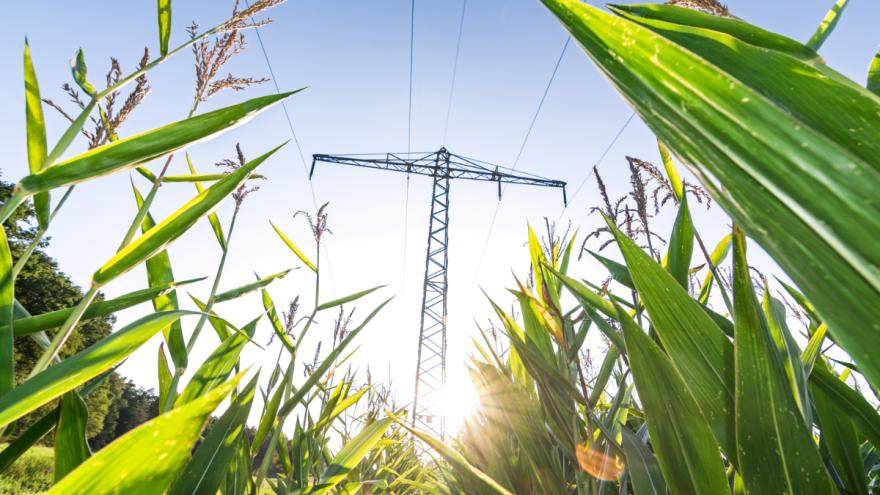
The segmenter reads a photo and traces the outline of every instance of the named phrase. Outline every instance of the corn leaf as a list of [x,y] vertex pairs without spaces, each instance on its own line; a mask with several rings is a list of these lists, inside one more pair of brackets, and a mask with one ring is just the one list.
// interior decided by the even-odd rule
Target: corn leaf
[[186,495],[198,493],[216,493],[224,479],[227,467],[238,453],[240,442],[245,430],[247,418],[250,412],[259,375],[255,375],[247,385],[235,397],[230,406],[209,430],[176,480],[169,491],[169,495]]
[[868,90],[879,96],[880,96],[880,51],[874,56],[869,67],[866,86]]
[[613,280],[630,289],[635,289],[635,288],[626,266],[590,250],[586,250],[608,270]]
[[314,272],[318,272],[317,268],[299,248],[274,224],[270,220],[270,224],[277,234],[299,260]]
[[735,227],[733,240],[736,379],[736,415],[739,470],[746,490],[751,493],[836,493],[808,428],[798,409],[789,380],[786,375],[784,360],[756,302],[745,253],[745,239],[740,230]]
[[[226,251],[226,239],[223,230],[216,212],[212,212],[208,214],[208,219],[217,240],[222,250]],[[191,174],[195,175],[196,171],[190,157],[189,153],[184,154]],[[201,193],[205,189],[199,181],[194,183],[197,193]],[[252,177],[256,174],[252,174]]]
[[239,361],[240,353],[253,335],[260,317],[248,323],[242,330],[247,333],[236,332],[220,343],[194,374],[192,378],[184,389],[176,399],[174,407],[178,408],[200,397],[225,382]]
[[667,493],[665,480],[662,475],[656,458],[644,442],[628,429],[625,427],[620,429],[622,437],[622,447],[626,457],[626,466],[633,488],[633,495],[663,495]]
[[769,287],[765,285],[762,306],[768,330],[780,355],[784,358],[783,363],[790,388],[800,410],[805,419],[806,424],[812,424],[811,408],[809,406],[809,394],[807,388],[807,376],[801,358],[801,352],[786,323],[787,312],[783,303],[770,295]]
[[73,389],[100,374],[127,357],[156,333],[176,319],[193,312],[183,311],[154,313],[141,318],[115,332],[75,355],[56,364],[33,376],[0,398],[0,428],[4,427],[29,412]]
[[386,418],[374,422],[366,427],[339,450],[329,463],[328,467],[324,472],[316,489],[309,492],[317,495],[327,493],[333,489],[346,478],[349,473],[353,470],[370,451],[374,449],[392,423],[392,419]]
[[252,452],[255,456],[258,452],[271,429],[276,426],[276,417],[284,394],[292,379],[293,366],[289,364],[282,380],[263,410],[261,418],[253,438],[252,448]]
[[[730,244],[732,238],[729,234],[721,239],[710,254],[710,260],[713,267],[719,267],[720,265],[728,255]],[[701,304],[707,304],[708,300],[714,281],[714,275],[711,268],[706,275],[701,286],[701,289],[697,299]]]
[[334,300],[321,304],[316,309],[316,311],[321,311],[342,305],[346,303],[354,301],[371,293],[385,286],[383,285],[368,289]]
[[76,392],[68,392],[61,397],[55,436],[54,457],[55,466],[54,477],[56,482],[60,480],[92,455],[86,439],[86,427],[88,419],[88,412],[85,402]]
[[684,185],[679,172],[671,156],[667,147],[659,139],[657,142],[659,151],[666,173],[674,194],[676,201],[680,202],[684,194]]
[[875,408],[857,391],[848,386],[826,367],[817,365],[810,376],[810,389],[819,388],[831,399],[833,403],[851,419],[864,437],[876,447],[880,448],[880,416]]
[[636,244],[608,221],[608,225],[616,239],[639,294],[649,314],[655,331],[675,367],[685,380],[689,389],[710,425],[722,449],[731,456],[735,454],[733,346],[717,324],[674,278]]
[[0,396],[12,390],[15,385],[14,330],[14,289],[13,264],[5,229],[1,224],[0,227]]
[[174,384],[173,376],[169,368],[168,361],[165,354],[164,348],[164,344],[160,344],[158,351],[158,371],[159,393],[159,411],[166,411],[166,404],[169,399],[173,400],[173,396],[176,392],[176,390],[172,391],[171,389]]
[[666,268],[676,281],[683,287],[687,289],[688,285],[688,278],[693,250],[694,233],[694,229],[687,203],[686,195],[682,195],[669,243]]
[[[29,173],[33,174],[41,170],[46,160],[47,154],[47,144],[44,115],[42,108],[42,102],[36,72],[33,65],[27,40],[25,40],[24,57],[24,68],[25,90],[27,150],[29,167]],[[50,209],[48,191],[34,196],[34,208],[39,227],[43,229],[48,228]]]
[[261,289],[267,286],[275,280],[280,279],[287,275],[292,269],[288,269],[266,277],[260,278],[256,281],[216,295],[214,299],[215,304],[232,300],[242,296],[253,291]]
[[822,21],[815,32],[805,45],[814,50],[818,50],[833,30],[838,22],[840,17],[848,3],[848,0],[837,0]]
[[193,198],[164,220],[122,249],[93,274],[93,282],[99,286],[108,282],[162,251],[171,243],[186,232],[200,219],[206,215],[237,188],[250,174],[280,147],[280,146],[252,160],[229,174],[223,179]]
[[[860,440],[859,435],[852,421],[820,386],[811,385],[810,390],[813,404],[817,414],[821,430],[821,437],[846,488],[846,493],[868,495],[867,485],[860,448]],[[819,362],[819,366],[827,367],[827,363]]]
[[255,98],[239,104],[210,112],[104,145],[20,179],[17,186],[22,192],[31,194],[77,183],[137,166],[187,147],[199,141],[207,139],[246,121],[255,115],[292,94],[292,92]]
[[[180,286],[198,281],[203,279],[195,279],[179,282],[174,282],[161,286],[138,290],[112,299],[91,304],[84,314],[80,321],[86,321],[95,318],[108,315],[150,300],[156,297],[169,292]],[[44,330],[60,327],[75,308],[67,308],[34,316],[28,316],[17,319],[13,321],[15,337],[28,336]]]
[[182,407],[171,410],[149,421],[129,432],[98,452],[63,479],[49,491],[49,495],[84,493],[96,495],[111,494],[152,493],[164,493],[180,469],[190,457],[190,452],[210,414],[233,389],[242,375],[237,376],[200,398]]
[[670,491],[674,493],[722,493],[727,491],[727,481],[713,432],[684,379],[676,370],[671,361],[623,309],[618,309],[618,318],[621,323],[633,377],[643,408],[654,451]]
[[85,59],[84,51],[80,47],[76,53],[75,58],[71,60],[71,73],[76,84],[85,92],[90,96],[93,97],[97,94],[97,90],[95,88],[87,79],[87,66]]
[[[736,19],[723,19],[688,9],[663,5],[615,7],[618,17],[575,0],[543,0],[662,141],[698,177],[713,197],[775,260],[813,302],[837,342],[852,356],[871,384],[880,385],[880,361],[872,358],[873,350],[880,347],[880,258],[880,204],[876,200],[880,182],[880,142],[875,138],[880,132],[880,98],[824,65],[809,48]],[[842,298],[828,287],[845,287],[853,297]],[[829,115],[827,108],[838,109]]]
[[[174,283],[174,276],[168,250],[163,250],[146,260],[145,264],[149,287],[155,287]],[[176,368],[185,369],[188,363],[188,358],[181,323],[179,319],[162,331],[171,355],[172,360]],[[157,295],[153,300],[153,306],[156,311],[179,310],[178,298],[175,290],[164,294]],[[143,234],[155,227],[155,222],[148,210],[143,219],[141,227]],[[144,205],[144,200],[132,180],[132,188],[139,211]]]
[[375,308],[360,325],[346,335],[346,337],[339,342],[316,369],[311,372],[308,377],[290,398],[285,401],[279,410],[278,417],[285,417],[292,412],[295,407],[300,403],[330,368],[342,352],[354,339],[369,322],[391,299],[388,299]]
[[264,287],[261,291],[261,300],[267,316],[277,337],[279,338],[287,350],[292,354],[295,352],[295,346],[293,341],[282,324],[276,310],[274,303],[267,290]]
[[171,0],[157,0],[159,41],[160,47],[160,55],[164,57],[168,54],[171,29]]

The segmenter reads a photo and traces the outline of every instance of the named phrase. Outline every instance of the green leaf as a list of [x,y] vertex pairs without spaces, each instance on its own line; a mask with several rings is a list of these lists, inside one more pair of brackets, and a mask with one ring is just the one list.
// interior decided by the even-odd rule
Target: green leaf
[[54,474],[56,483],[75,469],[92,454],[86,439],[86,427],[88,419],[88,412],[85,402],[76,392],[68,392],[61,397],[55,437],[54,456],[55,465]]
[[321,304],[316,309],[316,311],[321,311],[342,305],[359,299],[385,286],[381,285],[368,289],[334,300]]
[[412,428],[399,418],[390,414],[388,415],[400,426],[407,430],[420,440],[426,444],[436,452],[459,473],[467,476],[470,481],[481,489],[475,492],[484,495],[514,495],[488,475],[472,464],[460,453],[437,439],[426,433]]
[[733,241],[736,380],[736,415],[739,468],[746,490],[750,493],[832,493],[836,492],[794,398],[785,370],[784,359],[756,303],[745,252],[745,238],[740,230],[735,227]]
[[[721,239],[710,254],[710,259],[712,266],[719,267],[729,253],[730,242],[733,237],[729,234]],[[707,304],[708,300],[714,280],[714,275],[711,268],[706,275],[701,286],[701,289],[697,299],[702,304]]]
[[[860,449],[860,439],[857,431],[852,421],[847,415],[821,387],[811,384],[810,391],[821,429],[821,438],[824,442],[848,493],[863,495],[868,495],[867,486]],[[818,366],[827,367],[824,362],[819,362]]]
[[819,388],[828,396],[835,405],[849,417],[858,428],[861,434],[876,447],[880,448],[880,416],[875,408],[866,400],[862,394],[848,386],[825,366],[821,366],[817,363],[810,376],[810,389]]
[[54,486],[47,494],[54,495],[78,493],[98,494],[149,493],[164,493],[183,465],[190,457],[191,450],[210,414],[233,389],[243,375],[239,375],[200,398],[182,407],[171,410],[147,422],[119,438],[94,455]]
[[[797,44],[734,19],[723,20],[691,10],[659,5],[651,7],[654,18],[643,16],[644,7],[617,7],[620,18],[574,0],[544,0],[659,138],[692,171],[733,220],[764,248],[813,302],[835,340],[852,356],[870,383],[880,385],[880,364],[872,351],[880,347],[880,238],[880,202],[875,201],[880,184],[880,142],[875,137],[880,134],[880,98],[808,55],[812,50],[801,45],[802,56],[795,55]],[[841,298],[839,289],[843,288],[854,297]]]
[[685,380],[689,389],[710,425],[722,449],[732,457],[735,453],[734,404],[734,379],[733,346],[718,325],[675,279],[659,264],[608,221],[608,225],[616,239],[639,295],[647,310],[656,334],[677,370]]
[[[33,65],[27,40],[25,40],[24,57],[24,69],[25,91],[27,149],[30,174],[38,172],[44,165],[47,155],[47,143],[44,117],[40,92],[36,72]],[[36,194],[34,200],[34,208],[40,229],[48,228],[50,212],[48,192]]]
[[157,128],[153,130],[109,143],[20,179],[17,187],[24,193],[31,194],[77,183],[137,166],[185,148],[199,141],[205,140],[248,120],[257,114],[294,93],[290,92],[251,99],[242,103],[203,114]]
[[[217,313],[212,310],[208,313],[211,315],[208,320],[218,337],[222,341],[226,340],[230,335],[230,334],[227,328],[227,322],[218,316]],[[206,304],[191,294],[188,294],[190,298],[200,311],[204,313],[207,309]]]
[[242,296],[253,291],[261,289],[267,286],[275,280],[282,278],[288,274],[292,269],[288,269],[263,278],[260,278],[255,282],[243,285],[234,289],[217,294],[214,299],[215,304],[232,300]]
[[685,380],[676,370],[672,362],[624,310],[618,308],[618,318],[621,323],[633,377],[642,405],[655,454],[671,493],[723,493],[727,491],[727,481],[723,465],[713,433]]
[[626,466],[633,488],[633,495],[663,495],[667,493],[665,481],[660,471],[657,460],[646,444],[627,428],[623,427],[621,431],[622,437],[622,447],[626,457]]
[[97,91],[95,88],[87,79],[87,67],[83,50],[79,48],[76,53],[75,58],[71,60],[71,73],[76,84],[88,95],[93,98],[97,95]]
[[827,326],[823,323],[814,331],[805,348],[801,357],[802,364],[805,376],[809,378],[816,362],[821,353],[824,340],[827,333]]
[[880,51],[874,56],[869,67],[866,86],[868,90],[879,96],[880,96]]
[[169,491],[169,495],[186,495],[199,493],[212,494],[217,492],[226,474],[226,469],[238,452],[240,441],[245,431],[246,423],[252,404],[256,388],[258,375],[256,375],[235,397],[230,406],[209,430],[176,480]]
[[128,356],[147,341],[157,332],[175,320],[193,312],[183,311],[154,313],[141,318],[115,332],[75,355],[66,359],[33,376],[0,398],[0,429],[31,411],[75,388],[105,371]]
[[783,303],[770,295],[769,287],[765,286],[762,307],[768,331],[776,346],[779,353],[783,358],[783,363],[790,388],[800,411],[804,417],[806,425],[812,424],[812,416],[809,404],[809,394],[807,388],[807,376],[800,356],[801,352],[786,323],[787,312]]
[[174,381],[173,376],[169,368],[164,349],[164,344],[160,344],[158,351],[158,370],[159,392],[159,411],[166,411],[165,405],[169,399],[173,400],[176,393],[176,389],[172,391],[172,387],[176,385]]
[[[217,240],[222,250],[226,251],[226,238],[216,212],[212,212],[208,214],[208,219]],[[188,167],[192,175],[196,174],[194,166],[190,158],[189,152],[185,154]],[[195,182],[194,184],[198,194],[205,190],[200,182]],[[254,177],[255,173],[250,176]]]
[[694,228],[688,208],[686,195],[682,195],[669,243],[666,268],[676,281],[686,289],[688,288],[688,278],[693,250]]
[[679,172],[666,146],[658,139],[657,143],[662,162],[677,202],[681,201],[684,194],[684,185]]
[[186,232],[199,220],[206,215],[237,188],[250,174],[270,156],[280,148],[280,146],[250,161],[226,176],[223,180],[219,181],[193,198],[161,222],[118,252],[93,274],[93,283],[99,286],[108,282],[162,251],[171,243]]
[[13,326],[14,304],[15,299],[14,288],[13,265],[5,228],[0,224],[0,396],[9,392],[15,385],[14,330]]
[[307,379],[303,382],[292,396],[284,402],[279,411],[278,417],[286,417],[302,401],[315,385],[331,367],[342,352],[369,322],[391,299],[388,299],[375,308],[359,326],[347,334],[345,338],[337,344],[317,368],[310,373]]
[[277,234],[281,239],[295,255],[304,264],[314,272],[318,272],[317,268],[295,244],[273,223],[270,220],[270,224]]
[[159,33],[160,55],[163,57],[168,54],[171,31],[171,0],[157,0],[158,14],[158,27]]
[[[91,304],[84,313],[81,321],[85,321],[99,317],[109,315],[147,301],[163,294],[169,293],[179,286],[199,281],[204,279],[195,279],[179,282],[174,282],[161,286],[138,290],[112,299]],[[62,326],[75,308],[67,308],[34,316],[29,316],[17,319],[13,321],[15,337],[19,337]]]
[[626,266],[615,261],[600,255],[590,250],[586,250],[607,269],[614,280],[627,288],[634,289],[635,287]]
[[194,374],[190,381],[175,401],[175,408],[180,407],[202,396],[226,381],[228,377],[239,362],[240,353],[253,335],[260,316],[243,327],[246,334],[236,332],[220,343]]
[[253,438],[252,449],[252,454],[256,455],[259,451],[270,430],[276,426],[276,419],[278,410],[282,399],[292,379],[293,367],[292,362],[288,366],[282,381],[276,389],[271,398],[266,404],[256,431]]
[[817,51],[834,29],[839,19],[848,3],[848,0],[837,0],[828,12],[815,32],[805,46]]
[[328,467],[321,476],[317,489],[312,492],[316,495],[327,493],[343,481],[370,451],[374,449],[392,423],[392,419],[386,418],[374,422],[366,427],[339,450],[329,463]]
[[266,311],[266,314],[277,336],[285,347],[292,355],[295,351],[295,345],[293,341],[282,324],[276,310],[274,303],[267,290],[264,287],[261,291],[261,297],[263,306]]
[[[163,250],[146,260],[145,264],[146,268],[148,283],[150,287],[158,287],[174,283],[174,276],[169,256],[167,250]],[[162,331],[176,369],[185,369],[188,363],[188,358],[181,322],[178,320]],[[176,291],[171,291],[166,293],[157,295],[153,300],[153,306],[156,311],[167,311],[179,309],[178,299]],[[155,222],[151,214],[147,210],[142,222],[142,232],[145,233],[155,227]],[[139,211],[144,205],[144,199],[132,180],[132,187]]]

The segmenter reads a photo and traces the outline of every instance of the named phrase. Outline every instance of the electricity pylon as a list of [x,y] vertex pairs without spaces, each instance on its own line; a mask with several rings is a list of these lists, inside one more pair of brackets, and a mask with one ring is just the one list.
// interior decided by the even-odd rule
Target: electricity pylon
[[441,439],[445,437],[445,419],[440,412],[440,394],[446,384],[446,356],[448,239],[450,180],[457,179],[496,182],[500,201],[503,184],[519,184],[563,188],[563,202],[567,201],[565,190],[566,183],[508,169],[450,153],[444,148],[432,153],[398,153],[355,155],[313,155],[310,179],[318,162],[346,165],[433,177],[433,190],[430,215],[419,340],[412,421],[412,425]]

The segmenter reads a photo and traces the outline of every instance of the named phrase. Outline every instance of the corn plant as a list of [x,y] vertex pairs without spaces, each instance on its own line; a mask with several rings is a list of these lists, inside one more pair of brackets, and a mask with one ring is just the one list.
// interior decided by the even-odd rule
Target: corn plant
[[[343,353],[385,303],[378,306],[353,329],[341,328],[327,357],[304,368],[305,381],[296,380],[299,345],[318,316],[373,293],[379,287],[325,301],[319,292],[320,258],[313,263],[278,227],[274,228],[299,261],[313,272],[315,279],[314,309],[304,320],[296,320],[294,303],[283,322],[266,288],[289,272],[289,268],[224,291],[222,277],[237,217],[263,166],[281,146],[248,160],[239,145],[233,159],[222,161],[222,173],[198,173],[187,148],[243,123],[297,91],[254,98],[217,110],[199,114],[199,104],[224,89],[242,90],[267,79],[235,76],[217,77],[219,69],[244,48],[244,31],[269,23],[255,18],[281,0],[258,0],[242,8],[236,0],[229,19],[203,32],[193,23],[184,44],[171,48],[171,1],[161,0],[158,4],[159,58],[150,62],[148,50],[135,71],[125,76],[114,58],[105,89],[99,90],[90,82],[84,52],[79,49],[72,64],[73,84],[63,88],[80,109],[75,116],[41,95],[29,46],[25,43],[24,57],[28,174],[16,183],[10,199],[0,207],[0,221],[5,222],[24,201],[32,200],[39,223],[36,238],[13,264],[4,229],[0,229],[0,424],[7,445],[0,453],[0,469],[5,469],[50,431],[55,430],[55,482],[50,493],[258,493],[268,488],[280,493],[325,493],[380,485],[396,487],[401,475],[416,484],[427,479],[408,469],[413,464],[400,434],[374,403],[370,414],[349,425],[343,413],[361,402],[369,387],[352,392],[357,377],[347,372],[337,383],[334,376],[349,355]],[[132,169],[149,182],[145,195],[132,176],[132,189],[137,211],[114,255],[94,271],[85,297],[72,308],[31,316],[15,299],[15,278],[79,183]],[[160,401],[159,415],[93,454],[84,436],[88,410],[81,398],[123,361],[160,331],[164,338],[157,357]],[[133,136],[121,136],[120,124],[148,94],[147,73],[189,46],[196,60],[196,91],[184,119]],[[176,290],[198,280],[175,281],[168,247],[206,217],[221,250],[208,297],[189,296],[197,310],[182,310]],[[59,353],[80,322],[151,301],[154,310],[75,355],[62,359]],[[260,371],[241,367],[240,353],[253,341],[264,317],[277,337],[279,350],[264,387],[259,384]],[[164,219],[154,219],[149,209],[163,184],[193,183],[197,194]],[[15,384],[12,346],[15,338],[33,338],[45,350],[28,378]],[[263,297],[258,317],[240,326],[218,314],[223,304],[255,291]],[[105,285],[143,265],[147,272],[147,287],[106,301],[97,296]],[[61,113],[71,123],[51,150],[47,143],[43,102]],[[10,424],[50,402],[58,405],[16,438],[7,438]],[[203,362],[194,367],[190,355],[207,325],[220,342]],[[214,209],[227,198],[236,205],[225,228]],[[65,158],[64,154],[78,135],[86,137],[88,151]],[[120,108],[114,107],[120,88],[135,81],[135,88]],[[314,233],[318,249],[327,214],[321,209]],[[256,427],[249,427],[247,421],[256,402],[263,404]],[[400,449],[393,461],[380,459],[387,445]],[[189,173],[171,174],[171,165],[184,159]],[[186,339],[183,317],[195,317],[196,323]],[[211,419],[220,402],[229,401],[226,410]],[[52,196],[61,190],[62,196],[52,209]],[[330,447],[340,437],[342,445]],[[149,169],[158,162],[158,173]],[[91,121],[94,130],[83,129]]]

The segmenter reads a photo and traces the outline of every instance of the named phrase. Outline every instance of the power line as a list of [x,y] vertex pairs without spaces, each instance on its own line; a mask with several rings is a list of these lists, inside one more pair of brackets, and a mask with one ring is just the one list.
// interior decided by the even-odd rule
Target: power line
[[[407,138],[407,154],[411,154],[412,118],[413,78],[414,30],[414,22],[415,0],[411,0],[410,11],[410,34],[409,57],[409,84],[408,107]],[[406,285],[408,241],[408,219],[409,207],[410,185],[410,175],[406,174],[406,185],[404,215],[403,249],[401,282],[402,288],[402,292],[405,292]]]
[[453,68],[445,122],[443,137],[441,144],[445,145],[447,138],[454,92],[457,73],[463,29],[463,25],[467,4],[467,0],[463,0],[460,18]]
[[593,175],[598,167],[626,129],[635,116],[635,112],[632,112],[595,162],[578,186],[561,211],[557,219],[557,223],[559,222],[570,204],[571,204],[586,183]]
[[[564,43],[553,70],[536,108],[524,138],[511,168],[512,170],[516,169],[529,139],[542,108],[571,40],[568,36]],[[492,218],[481,252],[477,268],[474,275],[474,284],[477,281],[481,268],[500,208],[501,202],[503,198],[503,194],[506,190],[507,186],[505,185],[495,209]]]
[[[286,106],[286,102],[282,99],[281,104],[284,115],[299,155],[310,191],[315,211],[319,208],[316,194],[311,180],[309,177],[309,169],[300,142],[296,133],[288,110]],[[260,27],[255,25],[254,30],[276,92],[280,95],[281,91],[277,78],[275,74],[266,48],[260,33]],[[335,281],[330,260],[329,250],[324,246],[326,265],[332,287],[335,289]],[[245,0],[246,7],[250,8],[249,0]]]

